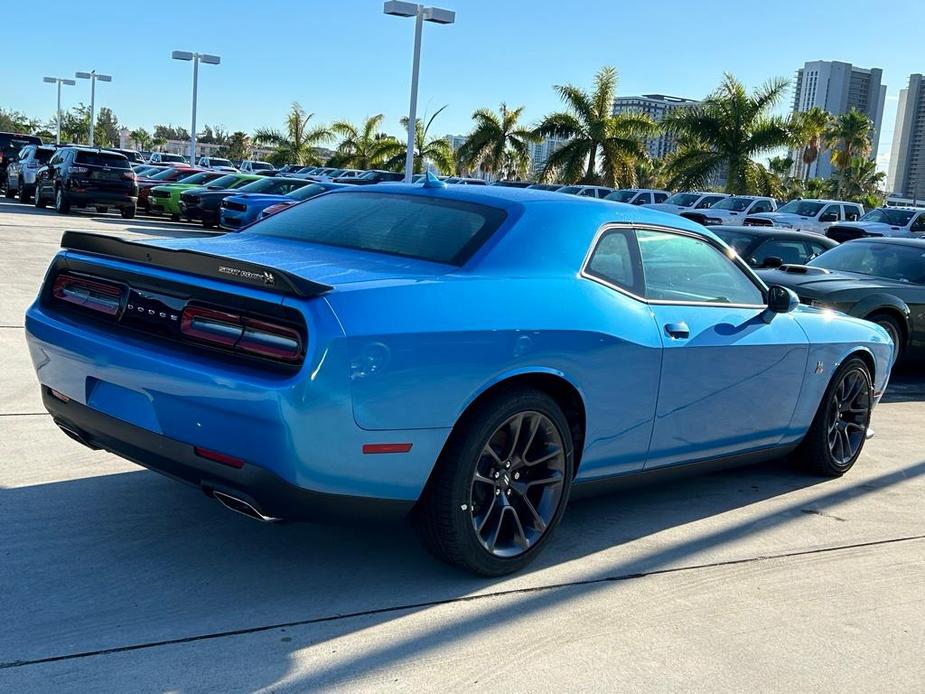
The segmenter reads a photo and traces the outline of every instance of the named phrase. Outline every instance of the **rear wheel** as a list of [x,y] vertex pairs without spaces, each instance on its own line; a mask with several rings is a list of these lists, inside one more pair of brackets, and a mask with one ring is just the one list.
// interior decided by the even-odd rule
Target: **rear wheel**
[[828,387],[812,424],[797,453],[807,467],[816,472],[829,476],[841,476],[853,466],[863,449],[869,425],[873,403],[872,382],[869,370],[864,361],[857,357],[851,357],[839,368]]
[[417,514],[418,527],[425,545],[440,559],[483,575],[497,576],[519,570],[534,559],[561,518],[567,502],[573,475],[574,457],[571,436],[567,421],[557,403],[545,393],[526,389],[503,392],[487,401],[458,425],[439,460]]
[[61,214],[67,214],[70,210],[70,204],[64,192],[61,188],[57,188],[55,195],[55,210]]
[[41,187],[36,186],[34,198],[34,206],[37,208],[45,208],[47,205],[47,203],[42,196],[41,191]]
[[903,348],[903,340],[904,332],[899,320],[895,317],[887,313],[877,313],[867,317],[866,320],[873,322],[885,329],[890,336],[895,346],[896,357],[894,362],[898,362],[902,356]]
[[204,218],[200,221],[203,228],[205,228],[210,229],[215,227],[215,223],[211,221]]
[[128,207],[123,207],[120,211],[122,218],[127,219],[131,219],[135,217],[136,213],[136,205],[132,205]]
[[180,222],[181,218],[180,214],[176,213],[172,213],[170,216],[171,221],[174,222]]

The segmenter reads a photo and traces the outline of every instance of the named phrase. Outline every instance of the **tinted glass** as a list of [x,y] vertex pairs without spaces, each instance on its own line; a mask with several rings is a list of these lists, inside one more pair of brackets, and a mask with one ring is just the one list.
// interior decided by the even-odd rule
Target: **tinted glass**
[[758,200],[753,206],[750,211],[755,213],[768,212],[772,211],[772,205],[770,201],[764,200]]
[[667,197],[668,197],[666,193],[653,193],[653,197],[655,202],[657,203],[661,203],[666,201]]
[[860,208],[854,205],[844,205],[845,219],[848,221],[855,221],[859,220],[862,215],[862,212]]
[[155,180],[174,180],[188,174],[188,171],[184,171],[173,167],[169,168],[163,169],[149,176],[150,179]]
[[578,186],[566,186],[558,189],[557,188],[557,192],[571,194],[577,194],[582,188]]
[[184,184],[202,184],[207,182],[216,178],[215,174],[205,172],[201,172],[177,179],[177,183]]
[[921,232],[925,231],[925,214],[920,214],[917,219],[913,221],[910,227],[910,231],[915,232]]
[[800,216],[813,217],[822,209],[824,203],[809,201],[794,200],[777,209],[778,212],[795,214]]
[[802,240],[782,239],[767,240],[751,253],[751,257],[745,259],[751,265],[761,267],[769,257],[779,258],[783,264],[805,264],[814,254]]
[[733,231],[717,226],[713,226],[709,229],[731,248],[741,257],[747,260],[750,249],[758,244],[759,240],[752,234],[745,232]]
[[16,135],[4,134],[0,134],[0,149],[7,151],[17,152],[23,147],[30,144],[42,144],[41,138],[35,136],[15,134]]
[[161,153],[160,156],[160,160],[164,162],[186,162],[185,158],[180,155],[175,154]]
[[695,203],[700,197],[698,194],[686,193],[678,193],[671,196],[665,201],[666,203],[684,207],[689,207]]
[[722,209],[736,211],[743,211],[749,207],[753,201],[753,198],[733,197],[729,197],[721,200],[714,205],[713,204],[713,209]]
[[313,183],[309,183],[292,191],[286,195],[294,200],[305,200],[320,194],[330,189],[325,186]]
[[217,158],[211,158],[209,161],[212,166],[223,166],[232,167],[231,161],[227,159]]
[[436,200],[419,196],[349,192],[322,196],[293,207],[285,215],[271,216],[253,229],[253,233],[297,239],[308,242],[416,258],[447,264],[462,265],[504,221],[505,211],[496,208],[448,200]]
[[760,290],[733,262],[717,249],[708,243],[692,237],[677,234],[649,231],[638,231],[637,235],[644,274],[645,294],[649,299],[673,302],[699,302],[731,304],[764,305],[764,299]]
[[636,195],[637,191],[635,190],[618,190],[611,193],[606,196],[605,199],[620,202],[628,202]]
[[598,243],[586,268],[586,273],[618,286],[634,292],[638,291],[639,278],[635,260],[631,251],[631,241],[630,232],[622,231],[613,231],[605,234]]
[[130,169],[130,164],[127,158],[123,155],[113,153],[85,151],[78,151],[76,157],[75,161],[81,164],[100,166],[108,166],[112,168],[119,168]]
[[883,208],[873,210],[861,217],[860,221],[871,222],[879,222],[901,227],[907,225],[915,212],[911,210],[904,210]]
[[267,170],[273,168],[271,164],[264,162],[251,162],[250,167],[255,170]]
[[726,199],[722,196],[706,196],[696,205],[697,209],[706,209],[711,207],[721,200]]
[[[241,183],[240,182],[241,180],[237,174],[228,174],[212,180],[207,187],[211,189],[219,189],[240,187]],[[245,184],[251,181],[245,179]],[[235,182],[240,185],[235,186]]]
[[919,284],[925,284],[925,246],[888,243],[872,241],[850,241],[834,248],[809,262],[808,265],[839,271],[845,271]]
[[280,178],[262,178],[255,181],[246,183],[240,187],[243,192],[256,193],[279,194],[286,194],[304,185],[305,181]]
[[32,158],[41,162],[45,163],[49,161],[53,155],[55,150],[47,148],[36,148]]

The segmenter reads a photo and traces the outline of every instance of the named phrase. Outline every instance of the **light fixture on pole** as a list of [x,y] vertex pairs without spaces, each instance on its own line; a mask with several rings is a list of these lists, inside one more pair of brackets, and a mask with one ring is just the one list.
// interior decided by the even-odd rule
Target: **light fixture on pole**
[[89,138],[89,146],[94,146],[95,114],[95,85],[97,80],[104,82],[111,82],[113,78],[109,75],[101,74],[94,70],[90,72],[76,72],[75,75],[78,78],[91,80],[91,94],[90,115]]
[[196,165],[195,155],[196,145],[196,121],[198,82],[198,66],[200,62],[216,65],[220,63],[221,58],[219,56],[182,51],[172,51],[171,58],[176,60],[189,61],[193,62],[192,114],[191,123],[189,160],[191,164]]
[[455,12],[449,10],[433,7],[426,7],[419,4],[397,0],[389,0],[384,3],[383,10],[385,14],[402,17],[415,17],[415,26],[410,105],[409,111],[405,173],[405,182],[410,184],[413,173],[413,162],[416,127],[416,113],[422,30],[424,21],[440,24],[451,24],[455,22]]
[[46,83],[57,83],[57,106],[56,117],[57,121],[56,144],[60,145],[61,133],[61,86],[62,84],[70,86],[76,85],[76,81],[71,79],[52,77],[44,77],[43,80]]

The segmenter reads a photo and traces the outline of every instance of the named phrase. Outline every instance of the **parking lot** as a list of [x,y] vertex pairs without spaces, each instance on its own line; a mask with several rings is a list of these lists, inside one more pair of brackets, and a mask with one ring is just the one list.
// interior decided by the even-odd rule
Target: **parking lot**
[[141,217],[130,220],[78,211],[66,216],[0,199],[0,520],[0,691],[222,691],[342,689],[463,690],[762,691],[925,690],[925,522],[924,379],[914,367],[896,375],[872,422],[876,432],[855,468],[841,480],[808,476],[780,461],[574,502],[546,552],[524,572],[501,579],[477,578],[436,562],[424,551],[407,525],[343,528],[301,524],[263,525],[229,512],[200,493],[106,453],[90,451],[62,435],[45,414],[24,342],[23,317],[65,229],[89,230],[135,238],[200,234],[196,227]]

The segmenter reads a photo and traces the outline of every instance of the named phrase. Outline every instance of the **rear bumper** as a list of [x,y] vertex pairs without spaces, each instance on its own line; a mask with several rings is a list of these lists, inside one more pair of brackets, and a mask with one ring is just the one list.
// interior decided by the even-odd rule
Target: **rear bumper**
[[198,456],[192,446],[117,419],[74,401],[64,402],[53,396],[48,388],[42,387],[43,403],[57,425],[72,437],[94,449],[104,449],[152,470],[199,488],[209,495],[219,492],[244,500],[265,516],[279,519],[321,522],[341,522],[399,518],[408,514],[414,505],[414,501],[351,496],[321,492],[296,486],[264,468],[246,463],[237,469]]
[[93,205],[97,204],[118,207],[130,207],[135,206],[137,202],[137,198],[128,194],[102,191],[76,191],[70,190],[67,194],[68,200],[71,204],[82,205]]

